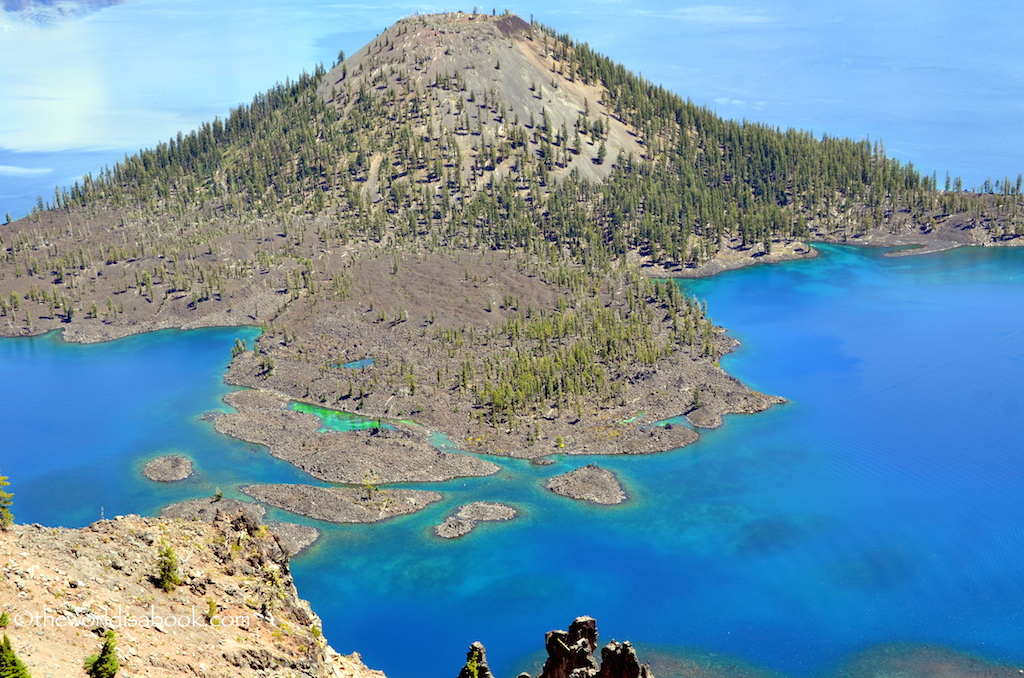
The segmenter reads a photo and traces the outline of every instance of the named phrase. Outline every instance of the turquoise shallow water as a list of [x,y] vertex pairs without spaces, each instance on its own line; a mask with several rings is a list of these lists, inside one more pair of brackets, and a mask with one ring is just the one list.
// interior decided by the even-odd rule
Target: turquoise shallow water
[[[794,676],[813,675],[874,644],[891,640],[936,644],[1023,662],[1024,558],[1024,417],[1024,250],[963,250],[922,257],[884,258],[876,251],[825,246],[819,259],[738,271],[685,285],[707,301],[713,318],[744,343],[722,365],[757,389],[786,396],[791,402],[758,415],[726,417],[725,425],[684,450],[643,457],[563,458],[551,468],[504,460],[497,476],[433,484],[446,498],[420,514],[377,526],[327,527],[323,540],[292,565],[299,588],[325,620],[325,633],[339,652],[360,651],[368,663],[396,678],[454,675],[471,641],[481,639],[499,676],[513,676],[543,643],[543,633],[585,613],[597,617],[603,638],[633,639],[665,648],[694,647],[733,655]],[[253,329],[158,333],[97,346],[69,346],[52,337],[0,341],[0,470],[13,478],[18,520],[73,525],[124,512],[152,513],[165,503],[254,482],[302,482],[303,474],[248,445],[217,436],[200,414],[222,408],[222,375],[235,337],[254,338]],[[542,491],[543,479],[590,461],[615,469],[626,483],[631,501],[614,508],[584,506]],[[460,503],[482,499],[514,503],[523,515],[513,523],[484,525],[464,539],[448,542],[433,538],[429,529]],[[198,475],[181,485],[157,486],[137,474],[145,460],[172,450],[194,458]]]

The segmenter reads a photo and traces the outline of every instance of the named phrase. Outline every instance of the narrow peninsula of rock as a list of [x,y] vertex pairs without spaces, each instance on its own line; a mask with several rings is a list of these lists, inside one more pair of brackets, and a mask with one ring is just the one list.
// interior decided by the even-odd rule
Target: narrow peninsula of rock
[[294,557],[318,541],[322,532],[316,527],[288,522],[280,522],[276,521],[265,524],[271,531],[276,534],[290,556]]
[[[219,516],[230,515],[242,512],[254,523],[262,524],[267,509],[259,504],[214,496],[180,502],[166,506],[160,512],[160,518],[178,518],[186,520],[200,520],[211,524],[217,520]],[[289,556],[296,556],[319,539],[320,531],[315,527],[286,522],[273,522],[265,525],[277,535]]]
[[320,423],[315,415],[288,409],[288,399],[260,390],[242,390],[228,394],[224,400],[239,412],[220,414],[214,422],[218,431],[249,442],[267,446],[271,454],[298,467],[320,480],[335,483],[360,484],[369,472],[379,483],[444,481],[459,477],[487,476],[496,473],[501,467],[471,455],[440,451],[430,444],[428,430],[423,427],[397,424],[398,429],[374,428],[350,432],[319,431]]
[[442,495],[434,491],[395,489],[329,487],[295,484],[267,484],[241,487],[241,491],[257,500],[298,515],[334,523],[373,523],[416,512],[441,499]]
[[262,523],[266,511],[264,507],[258,504],[232,499],[223,498],[216,496],[188,500],[168,505],[163,508],[159,514],[161,518],[178,518],[186,520],[200,520],[211,524],[219,514],[232,514],[242,511],[253,521],[257,523]]
[[151,480],[161,482],[171,482],[183,480],[191,476],[193,472],[193,466],[191,460],[181,455],[165,455],[152,460],[145,464],[142,472],[145,477]]
[[574,499],[605,505],[612,505],[624,502],[627,498],[624,489],[614,473],[595,464],[588,465],[549,479],[546,484],[546,488],[559,495]]
[[460,507],[440,524],[435,526],[434,531],[437,536],[448,539],[452,539],[463,536],[473,530],[479,522],[508,521],[517,517],[518,512],[514,507],[503,504],[492,502],[478,501]]

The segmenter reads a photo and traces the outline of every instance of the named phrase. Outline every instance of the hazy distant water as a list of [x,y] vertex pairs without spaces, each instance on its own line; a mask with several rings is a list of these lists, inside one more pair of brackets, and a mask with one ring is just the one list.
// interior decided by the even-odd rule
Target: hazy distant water
[[[597,617],[603,638],[707,648],[798,675],[810,675],[875,642],[900,640],[940,644],[1022,661],[1024,558],[1024,400],[1024,250],[963,250],[924,257],[883,258],[879,251],[824,246],[818,260],[749,269],[686,284],[709,304],[710,315],[744,342],[722,365],[752,386],[791,400],[758,416],[732,416],[692,447],[659,455],[595,460],[621,474],[631,501],[615,508],[588,507],[542,491],[544,478],[595,459],[564,459],[554,468],[507,460],[497,477],[434,484],[447,498],[423,513],[378,526],[327,527],[324,540],[292,565],[299,588],[325,620],[325,634],[338,651],[360,650],[368,664],[398,678],[455,675],[472,640],[483,640],[499,676],[513,676],[526,656],[542,648],[543,633],[585,613]],[[297,481],[303,475],[247,445],[217,436],[199,414],[222,406],[222,374],[235,336],[253,337],[252,329],[159,333],[98,346],[67,346],[51,338],[0,341],[0,470],[14,480],[19,520],[79,525],[116,512],[152,512],[163,503],[255,481]],[[479,498],[513,503],[524,515],[512,523],[484,526],[464,539],[448,542],[433,538],[429,529],[455,506]],[[172,449],[195,459],[199,474],[184,485],[158,486],[137,475],[145,459]]]

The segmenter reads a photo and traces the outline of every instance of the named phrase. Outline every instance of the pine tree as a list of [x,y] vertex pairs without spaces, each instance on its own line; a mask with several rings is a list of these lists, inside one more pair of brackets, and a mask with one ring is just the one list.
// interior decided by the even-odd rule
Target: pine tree
[[4,634],[2,642],[0,642],[0,678],[31,678],[30,674],[24,664],[15,654],[8,636]]
[[115,653],[116,645],[116,636],[113,630],[108,630],[106,633],[104,643],[99,653],[88,657],[85,661],[84,667],[87,674],[92,678],[114,678],[119,670],[119,663]]
[[178,573],[178,561],[173,548],[169,544],[164,543],[159,552],[158,559],[158,571],[155,582],[158,587],[168,592],[173,591],[176,586],[181,583]]
[[14,494],[5,491],[2,489],[10,484],[6,476],[0,475],[0,530],[6,530],[9,526],[13,524],[14,517],[10,509]]

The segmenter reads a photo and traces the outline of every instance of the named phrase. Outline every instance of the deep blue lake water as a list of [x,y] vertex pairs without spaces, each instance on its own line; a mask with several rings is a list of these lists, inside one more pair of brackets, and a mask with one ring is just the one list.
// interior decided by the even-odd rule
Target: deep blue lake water
[[[758,415],[726,417],[725,425],[685,449],[640,458],[563,458],[553,468],[502,460],[498,476],[433,484],[446,498],[422,513],[377,526],[325,527],[325,538],[292,564],[300,592],[324,619],[326,637],[340,652],[360,651],[369,665],[397,678],[455,675],[472,640],[482,640],[499,677],[513,676],[543,644],[543,633],[585,613],[597,617],[602,637],[724,652],[797,677],[827,671],[851,653],[892,640],[945,645],[995,658],[1024,662],[1024,491],[1024,399],[1024,250],[961,250],[920,257],[884,258],[881,251],[825,246],[818,259],[737,271],[684,285],[708,303],[711,317],[743,342],[721,364],[756,389],[785,396],[790,402]],[[77,526],[125,512],[153,514],[164,504],[257,482],[304,482],[304,475],[249,445],[217,435],[202,413],[224,409],[222,376],[236,336],[251,340],[256,330],[218,329],[189,332],[162,332],[91,346],[66,345],[54,337],[0,341],[0,472],[11,477],[18,521]],[[617,471],[631,498],[620,507],[590,507],[544,492],[543,479],[593,460]],[[459,541],[434,539],[429,528],[460,503],[484,499],[515,504],[523,516],[512,523],[485,525]],[[198,474],[180,485],[155,485],[138,475],[144,461],[172,450],[192,457]],[[271,508],[271,519],[296,519]]]

